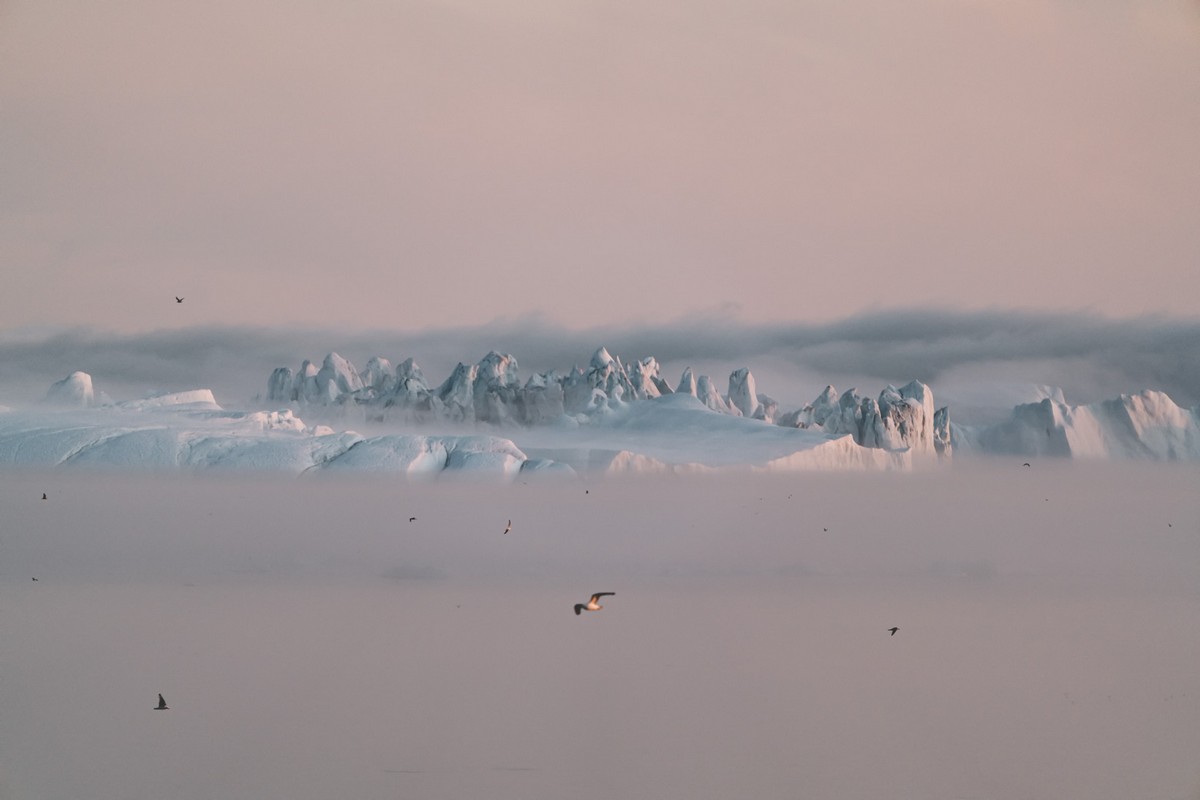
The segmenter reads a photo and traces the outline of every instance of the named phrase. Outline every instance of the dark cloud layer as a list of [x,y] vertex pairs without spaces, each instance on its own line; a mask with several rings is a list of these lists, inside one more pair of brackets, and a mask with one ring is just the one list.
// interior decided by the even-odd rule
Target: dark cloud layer
[[900,382],[916,378],[938,389],[944,383],[985,380],[1062,386],[1071,402],[1087,402],[1147,388],[1165,391],[1180,405],[1200,404],[1200,321],[1154,317],[1113,320],[1086,313],[1060,314],[1003,311],[964,313],[936,310],[903,310],[858,316],[830,324],[744,325],[711,315],[663,324],[618,328],[566,329],[537,318],[525,320],[504,319],[480,326],[403,332],[200,327],[124,336],[84,329],[25,335],[13,331],[0,338],[0,402],[19,403],[39,398],[50,383],[77,369],[91,373],[98,387],[119,400],[157,389],[212,388],[224,403],[237,404],[264,392],[268,373],[277,366],[297,367],[305,357],[316,361],[335,350],[363,367],[368,356],[379,355],[398,361],[412,355],[432,382],[442,380],[458,361],[476,361],[492,348],[518,357],[523,374],[585,362],[600,345],[627,360],[652,355],[664,364],[670,382],[685,365],[710,370],[716,378],[731,365],[748,365],[757,372],[760,390],[801,403],[808,395],[790,397],[784,387],[807,393],[816,380],[847,388],[855,381]]

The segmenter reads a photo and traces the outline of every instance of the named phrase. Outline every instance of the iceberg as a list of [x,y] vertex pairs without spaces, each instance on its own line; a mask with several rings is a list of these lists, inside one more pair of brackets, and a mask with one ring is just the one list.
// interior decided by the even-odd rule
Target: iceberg
[[94,391],[91,376],[84,372],[76,371],[50,386],[45,399],[47,404],[65,407],[84,408],[95,405]]
[[1091,459],[1124,458],[1169,461],[1200,461],[1200,407],[1189,410],[1179,407],[1163,392],[1145,390],[1092,404],[1072,406],[1058,396],[1015,406],[1009,419],[993,425],[977,428],[953,425],[949,428],[954,447],[962,451],[1027,456],[1054,456]]
[[[827,385],[809,405],[783,413],[773,398],[759,392],[748,367],[732,372],[729,395],[721,395],[710,378],[686,368],[674,390],[661,378],[661,365],[651,356],[626,363],[600,347],[583,367],[534,374],[522,383],[516,358],[491,350],[479,363],[459,363],[447,379],[432,389],[411,357],[393,368],[386,358],[374,357],[360,374],[349,360],[331,352],[319,368],[306,359],[296,372],[281,366],[268,377],[270,408],[225,410],[208,389],[160,392],[138,399],[112,403],[96,390],[89,374],[77,371],[50,386],[45,403],[32,409],[0,409],[0,465],[52,468],[86,466],[138,470],[236,469],[292,473],[376,471],[414,479],[471,474],[512,482],[517,476],[700,472],[907,469],[960,455],[1052,456],[1065,458],[1200,461],[1200,408],[1183,409],[1162,392],[1148,390],[1086,405],[1069,405],[1059,391],[1045,391],[1040,401],[1018,404],[1005,420],[979,427],[954,423],[929,386],[916,380],[869,397]],[[304,422],[307,408],[325,423],[344,422],[347,408],[360,408],[357,420],[372,427],[371,435]]]
[[[595,350],[584,368],[576,366],[562,374],[554,371],[533,375],[522,384],[516,357],[493,350],[473,365],[462,361],[436,389],[431,390],[411,357],[391,372],[389,359],[373,356],[363,373],[357,373],[352,363],[334,352],[325,357],[321,371],[314,371],[311,361],[304,361],[296,374],[286,367],[275,368],[267,380],[267,401],[298,406],[363,406],[373,409],[370,418],[376,421],[429,422],[506,427],[584,424],[612,415],[627,406],[679,394],[697,398],[704,407],[720,414],[790,428],[799,428],[834,435],[850,434],[859,446],[947,457],[952,449],[947,435],[936,443],[932,390],[916,380],[898,389],[888,386],[877,400],[859,397],[853,390],[840,398],[831,385],[808,407],[785,413],[774,398],[760,392],[748,366],[734,370],[728,379],[728,394],[722,395],[710,377],[685,369],[674,391],[662,377],[660,364],[652,355],[626,363],[603,346]],[[943,407],[944,426],[949,424],[948,412]]]

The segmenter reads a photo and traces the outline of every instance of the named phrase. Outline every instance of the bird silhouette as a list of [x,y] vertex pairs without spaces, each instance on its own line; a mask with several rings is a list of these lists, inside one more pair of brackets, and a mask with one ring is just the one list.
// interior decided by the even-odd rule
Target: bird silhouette
[[163,696],[160,692],[158,695],[158,704],[154,710],[169,710],[169,709]]
[[183,302],[184,298],[176,296],[175,299],[177,303],[178,304]]
[[1023,465],[1023,467],[1029,467],[1032,465],[1028,462],[1024,462]]
[[599,592],[592,595],[587,604],[575,604],[574,609],[575,613],[578,617],[584,610],[593,611],[600,610],[604,607],[598,603],[599,598],[606,596],[615,596],[615,592]]
[[511,531],[512,525],[512,521],[508,519],[507,525],[502,534],[506,534]]
[[894,636],[898,630],[898,627],[893,627],[887,630],[891,631],[890,632],[890,635]]
[[42,498],[43,500],[47,500],[47,494],[45,493],[43,493]]
[[415,522],[417,519],[414,515],[407,520],[411,523],[411,522]]
[[37,582],[40,580],[36,577],[32,577],[31,581],[32,580],[33,582]]

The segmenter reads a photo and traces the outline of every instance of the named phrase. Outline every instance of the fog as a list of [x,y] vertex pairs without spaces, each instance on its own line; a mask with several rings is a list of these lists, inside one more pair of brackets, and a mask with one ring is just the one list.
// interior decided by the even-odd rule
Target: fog
[[31,402],[43,396],[47,386],[78,369],[92,374],[97,388],[117,399],[132,399],[152,390],[213,389],[220,403],[238,405],[264,393],[270,372],[281,365],[296,369],[304,358],[318,361],[334,350],[363,368],[371,356],[384,356],[396,363],[413,356],[433,386],[443,381],[459,361],[476,362],[492,349],[516,355],[523,375],[585,363],[600,345],[626,360],[652,355],[661,363],[663,377],[674,386],[685,367],[714,378],[720,389],[733,369],[750,366],[760,389],[792,409],[812,401],[828,383],[874,395],[887,383],[901,385],[915,378],[932,386],[940,402],[952,402],[951,414],[980,405],[991,393],[1004,411],[1031,398],[1012,395],[1012,387],[1046,384],[1062,387],[1070,403],[1089,403],[1148,388],[1163,391],[1185,408],[1200,403],[1200,319],[1148,316],[1113,319],[1090,313],[1055,313],[1009,310],[974,312],[914,308],[860,314],[831,323],[745,324],[718,312],[651,324],[597,326],[583,330],[555,324],[540,316],[500,319],[486,324],[404,331],[399,329],[365,331],[332,327],[269,328],[205,326],[131,334],[89,329],[11,330],[0,334],[0,404]]
[[[0,798],[501,798],[1062,798],[1168,800],[1200,797],[1200,480],[1194,467],[983,461],[905,474],[595,480],[498,486],[486,483],[123,475],[79,472],[6,473],[0,487]],[[576,616],[570,608],[596,591],[612,591],[603,611]],[[161,691],[172,710],[151,710]]]

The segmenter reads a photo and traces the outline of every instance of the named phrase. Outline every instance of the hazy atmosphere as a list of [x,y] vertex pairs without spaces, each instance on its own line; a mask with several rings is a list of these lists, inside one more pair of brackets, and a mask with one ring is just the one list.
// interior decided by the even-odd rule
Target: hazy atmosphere
[[[1194,467],[1098,467],[1046,463],[1031,473],[1015,463],[909,475],[812,475],[799,479],[640,480],[525,486],[408,485],[382,479],[241,481],[10,473],[0,485],[6,521],[0,543],[0,699],[0,797],[120,798],[494,797],[499,798],[999,798],[1192,800],[1200,795],[1196,732],[1200,711],[1200,499]],[[576,617],[571,608],[595,591],[612,591],[601,612]],[[151,711],[159,691],[171,710]]]
[[337,351],[362,367],[371,356],[383,356],[397,363],[411,355],[433,381],[443,380],[460,360],[472,364],[493,348],[517,356],[523,374],[584,364],[600,345],[629,360],[654,355],[663,365],[663,375],[673,385],[687,366],[723,381],[732,369],[751,366],[762,390],[793,406],[810,402],[827,383],[870,390],[915,379],[928,383],[949,402],[992,391],[1002,398],[1011,385],[1043,384],[1062,387],[1072,402],[1092,402],[1147,388],[1166,392],[1182,407],[1200,404],[1200,321],[1150,317],[1117,321],[1095,315],[1022,312],[961,312],[908,310],[868,314],[829,324],[784,323],[752,326],[716,316],[699,316],[685,323],[569,328],[536,316],[471,327],[358,331],[330,328],[198,327],[127,335],[78,328],[49,333],[15,331],[0,335],[0,404],[26,403],[42,398],[49,384],[80,368],[93,375],[98,387],[117,399],[138,397],[149,391],[212,388],[219,402],[241,404],[263,394],[270,371]]
[[0,800],[419,800],[880,800],[1200,800],[1200,5],[1194,0],[764,0],[250,1],[0,0]]
[[413,328],[473,325],[535,312],[566,326],[661,322],[719,309],[748,322],[832,321],[863,311],[897,307],[1088,309],[1108,315],[1200,315],[1197,131],[1200,127],[1200,7],[1190,0],[956,0],[830,2],[409,2],[24,2],[0,4],[0,264],[6,278],[0,304],[3,326],[82,325],[126,331],[213,324]]

